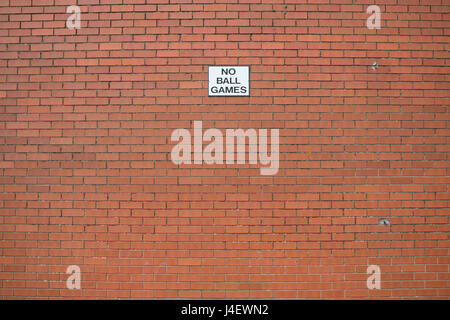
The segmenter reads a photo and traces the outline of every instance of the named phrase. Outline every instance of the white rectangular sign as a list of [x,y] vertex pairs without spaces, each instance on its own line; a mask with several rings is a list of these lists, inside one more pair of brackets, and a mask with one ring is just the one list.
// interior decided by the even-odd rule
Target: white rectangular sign
[[249,66],[209,66],[209,81],[208,96],[249,96],[250,85],[249,84]]

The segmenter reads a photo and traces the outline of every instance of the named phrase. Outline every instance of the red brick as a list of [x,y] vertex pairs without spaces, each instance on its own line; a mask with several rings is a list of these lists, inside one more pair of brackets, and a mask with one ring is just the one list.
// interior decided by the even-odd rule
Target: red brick
[[[267,3],[149,4],[135,0],[95,6],[87,10],[88,1],[80,1],[83,28],[73,31],[66,28],[65,2],[17,0],[12,7],[4,6],[1,74],[0,169],[2,258],[4,287],[0,294],[6,298],[111,298],[262,299],[448,298],[449,245],[448,174],[448,94],[445,5],[404,2],[382,7],[382,29],[366,29],[366,5],[317,1],[313,4]],[[255,165],[174,165],[170,160],[172,130],[192,127],[192,120],[203,120],[204,128],[280,128],[280,167],[276,176],[261,176]],[[251,65],[251,97],[207,97],[207,65],[239,65]],[[81,265],[83,291],[65,289],[65,270],[69,264]],[[379,264],[382,270],[382,290],[366,289],[367,265]],[[381,218],[390,218],[390,226],[378,225]],[[376,60],[379,68],[370,68]]]

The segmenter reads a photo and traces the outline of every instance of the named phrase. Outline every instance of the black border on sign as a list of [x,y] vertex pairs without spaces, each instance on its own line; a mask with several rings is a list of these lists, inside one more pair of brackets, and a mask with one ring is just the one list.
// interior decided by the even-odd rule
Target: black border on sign
[[249,65],[229,65],[228,67],[248,67],[248,94],[246,95],[210,95],[209,86],[209,68],[212,67],[226,67],[228,66],[226,65],[208,65],[208,88],[207,86],[208,93],[208,97],[250,97],[251,83],[251,76],[250,78],[251,70],[251,66]]

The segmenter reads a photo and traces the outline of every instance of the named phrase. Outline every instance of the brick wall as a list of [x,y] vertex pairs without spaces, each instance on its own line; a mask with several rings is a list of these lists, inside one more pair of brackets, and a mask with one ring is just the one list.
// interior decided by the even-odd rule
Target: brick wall
[[[449,1],[443,0],[101,0],[0,0],[0,242],[0,297],[5,298],[316,298],[450,298],[449,179]],[[204,129],[279,129],[279,171],[274,175],[260,175],[260,164],[173,164],[171,133],[180,127],[192,131],[194,120],[202,120]],[[250,97],[208,97],[208,65],[250,65],[251,92]],[[366,7],[375,4],[381,8],[381,29],[368,29]],[[73,264],[81,269],[81,289],[68,290],[66,269]],[[381,289],[369,290],[366,284],[370,264],[381,268]],[[69,29],[66,25],[71,4],[81,8],[81,29]],[[390,225],[380,225],[380,219],[389,219]]]

